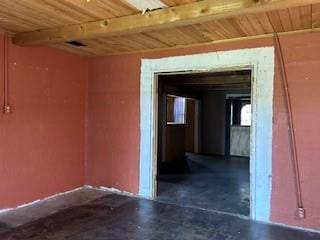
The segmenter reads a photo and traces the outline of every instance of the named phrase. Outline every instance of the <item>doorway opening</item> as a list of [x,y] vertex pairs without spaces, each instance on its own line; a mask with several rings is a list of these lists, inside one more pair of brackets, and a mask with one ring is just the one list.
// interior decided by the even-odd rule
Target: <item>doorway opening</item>
[[158,120],[157,159],[157,186],[156,199],[176,204],[246,216],[250,217],[250,140],[251,110],[251,70],[242,70],[238,71],[158,74]]
[[273,100],[274,70],[275,68],[274,47],[261,47],[259,48],[243,49],[214,52],[172,57],[168,57],[157,59],[142,59],[141,64],[140,87],[140,160],[139,183],[139,196],[150,198],[155,198],[157,190],[156,178],[157,174],[158,130],[158,75],[183,73],[210,72],[242,70],[251,70],[251,90],[252,108],[250,156],[250,218],[259,221],[270,222],[272,182],[272,134]]

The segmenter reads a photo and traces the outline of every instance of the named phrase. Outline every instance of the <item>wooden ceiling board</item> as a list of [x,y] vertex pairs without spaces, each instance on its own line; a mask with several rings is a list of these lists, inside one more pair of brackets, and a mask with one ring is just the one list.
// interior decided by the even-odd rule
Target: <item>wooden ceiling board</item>
[[221,22],[215,21],[211,21],[206,23],[212,26],[213,29],[214,27],[216,34],[217,32],[219,36],[219,40],[220,39],[232,38],[232,35],[227,28],[223,27],[221,24]]
[[[87,45],[86,47],[74,47],[62,42],[60,43],[48,43],[48,46],[58,48],[75,53],[92,56],[142,51],[150,51],[154,50],[180,47],[192,45],[207,44],[217,41],[259,36],[276,32],[286,32],[316,28],[320,28],[320,4],[310,5],[287,8],[265,12],[235,16],[198,23],[191,23],[188,25],[171,27],[169,28],[117,35],[106,37],[98,37],[91,39],[75,39]],[[113,19],[117,17],[127,16],[139,14],[139,10],[134,8],[124,0],[18,0],[0,1],[0,31],[5,31],[13,33],[27,32],[36,30],[76,24],[104,19]],[[160,0],[168,6],[177,6],[190,3],[198,2],[200,0]]]
[[255,30],[252,25],[247,16],[238,16],[240,17],[235,17],[229,20],[233,22],[233,25],[237,26],[238,29],[243,33],[242,35],[246,36],[250,36],[255,34]]
[[197,31],[201,33],[204,38],[208,39],[208,42],[217,40],[221,39],[221,37],[217,31],[216,33],[216,28],[213,27],[212,24],[204,23],[200,23],[202,24],[196,24],[192,26],[197,30]]
[[211,41],[210,38],[206,37],[202,32],[197,29],[195,25],[189,25],[191,26],[186,26],[178,27],[177,29],[181,34],[181,38],[185,38],[186,40],[192,44],[197,43],[202,43],[206,42]]
[[131,36],[132,41],[136,42],[140,44],[146,48],[147,49],[152,49],[157,48],[161,46],[161,48],[167,47],[169,46],[160,41],[145,34],[135,34]]
[[311,19],[311,7],[304,7],[300,8],[287,9],[285,12],[281,11],[274,11],[266,13],[253,14],[225,19],[190,25],[190,26],[179,27],[155,31],[150,31],[142,33],[95,39],[89,39],[81,41],[88,45],[88,49],[92,48],[93,55],[104,55],[120,53],[144,51],[179,47],[197,44],[206,43],[233,38],[240,38],[273,33],[275,27],[275,31],[283,32],[288,29],[295,30],[301,30],[311,28],[311,20],[303,20],[302,17]]
[[292,25],[292,29],[294,30],[298,30],[302,28],[302,21],[301,17],[300,8],[292,8],[287,11],[289,11],[290,19],[294,19],[291,21]]
[[161,36],[159,37],[156,36],[156,34],[153,34],[149,32],[144,33],[140,34],[142,35],[148,40],[146,41],[151,41],[159,44],[160,45],[164,46],[164,48],[172,46],[173,45],[171,45],[165,41],[161,40]]
[[264,30],[265,33],[268,34],[272,33],[276,30],[274,30],[269,18],[267,14],[268,13],[262,13],[258,15],[256,15],[256,18],[259,23]]
[[[5,1],[0,1],[0,13],[2,26],[13,32],[21,32],[54,27],[104,19],[115,18],[115,17],[131,15],[139,13],[139,11],[128,4],[123,0],[92,0],[88,2],[85,0],[9,0]],[[11,26],[5,27],[4,19],[8,23],[17,23],[22,24],[23,28],[9,27]]]
[[171,47],[178,45],[182,45],[189,44],[194,41],[191,40],[192,36],[190,35],[186,37],[186,35],[180,31],[176,28],[174,29],[169,29],[165,30],[153,31],[148,32],[148,35],[159,40],[160,41]]
[[229,38],[245,37],[246,35],[244,31],[235,24],[233,23],[235,22],[234,18],[231,18],[227,19],[217,20],[216,22],[221,29],[225,29],[225,30],[228,34]]
[[[49,28],[47,27],[57,26],[63,24],[60,22],[56,22],[53,17],[49,19],[47,15],[43,15],[41,11],[35,11],[28,4],[27,6],[19,5],[19,3],[14,0],[8,1],[0,1],[0,6],[1,26],[7,29],[11,32],[18,32],[31,31],[34,29]],[[44,22],[42,16],[46,19]]]
[[284,10],[279,10],[278,13],[279,13],[280,21],[285,32],[286,31],[292,31],[293,29],[291,19],[291,17],[289,13],[289,9],[282,9]]
[[257,35],[261,35],[274,32],[271,24],[268,18],[263,14],[255,15],[257,14],[251,14],[247,16],[249,22],[253,30],[253,34],[248,35],[250,36]]
[[[316,28],[320,27],[320,4],[316,4],[318,5],[312,5],[312,18],[311,16],[312,25],[315,29]],[[306,17],[309,20],[308,16],[310,16],[305,13],[307,12],[302,13],[302,15]],[[306,19],[303,20],[307,21]]]
[[301,29],[313,28],[312,27],[312,10],[314,6],[320,6],[320,5],[307,5],[309,6],[304,6],[299,8],[301,23]]
[[[139,13],[140,11],[129,4],[124,0],[90,0],[89,2],[86,0],[9,0],[5,1],[0,1],[0,28],[6,31],[13,32],[22,32],[31,31],[39,29],[49,28],[91,21],[96,21],[102,19],[108,19],[123,16],[133,15]],[[196,0],[163,0],[163,2],[169,6],[174,6],[187,3],[196,2]]]
[[272,11],[267,13],[268,18],[275,32],[284,32],[284,29],[282,23],[281,25],[281,21],[280,16],[278,11]]

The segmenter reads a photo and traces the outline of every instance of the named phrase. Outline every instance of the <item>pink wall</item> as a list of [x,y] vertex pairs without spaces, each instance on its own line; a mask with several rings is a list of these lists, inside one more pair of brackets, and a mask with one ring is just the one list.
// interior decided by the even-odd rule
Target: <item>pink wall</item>
[[258,46],[270,44],[270,40],[265,40],[260,42],[254,41],[239,44],[215,45],[198,48],[193,48],[165,51],[141,54],[135,54],[94,58],[89,61],[88,111],[87,142],[87,162],[88,162],[86,175],[87,183],[92,185],[112,187],[134,193],[138,192],[139,173],[140,131],[139,126],[140,110],[139,95],[140,87],[139,83],[140,79],[140,64],[141,58],[157,58],[167,56],[191,54],[197,52],[205,52],[221,50],[231,48]]
[[[90,60],[89,65],[88,125],[88,148],[87,155],[88,165],[86,175],[87,183],[92,185],[113,187],[134,193],[138,193],[139,171],[139,96],[140,62],[141,58],[157,58],[161,57],[224,50],[269,46],[273,44],[273,39],[262,39],[212,45],[208,46],[140,54],[136,54],[95,58]],[[276,70],[274,101],[273,166],[272,220],[278,222],[314,228],[320,228],[320,194],[318,190],[320,185],[320,178],[318,172],[320,168],[320,150],[319,146],[320,136],[320,109],[317,105],[320,101],[320,84],[319,80],[320,58],[320,33],[281,37],[292,94],[294,119],[296,123],[298,150],[301,167],[302,187],[307,216],[306,220],[299,220],[295,219],[296,202],[294,192],[292,169],[289,146],[284,95],[279,76],[278,69]]]
[[131,192],[136,193],[138,190],[139,166],[139,116],[139,73],[140,65],[139,60],[136,55],[122,58],[107,58],[96,59],[91,61],[89,67],[88,111],[87,150],[87,183],[92,185],[112,187]]
[[[213,51],[268,46],[273,44],[272,39],[259,39],[200,47],[148,53],[96,58],[89,60],[89,66],[87,59],[57,50],[46,48],[22,48],[10,45],[9,52],[9,69],[10,101],[14,108],[14,113],[7,115],[0,114],[0,199],[0,208],[11,207],[81,186],[86,183],[91,185],[113,187],[134,193],[138,193],[139,171],[139,118],[140,114],[139,101],[140,58],[153,58]],[[281,37],[292,95],[293,113],[297,131],[298,152],[300,161],[303,198],[307,212],[307,219],[298,221],[295,217],[295,197],[287,127],[286,111],[284,103],[284,95],[277,68],[276,73],[274,99],[273,169],[272,221],[320,229],[320,195],[319,191],[320,179],[318,172],[320,168],[320,150],[318,145],[320,133],[320,108],[318,108],[320,87],[319,77],[320,61],[320,33],[300,35]],[[2,106],[3,92],[2,67],[0,70],[0,98]],[[3,46],[0,38],[0,57],[3,53]],[[87,129],[85,118],[86,102],[87,106]],[[88,79],[88,99],[86,98]],[[4,60],[0,59],[1,67]]]
[[2,114],[3,96],[3,37],[0,35],[0,102],[1,106],[0,121],[0,208],[12,207],[51,195],[73,189],[84,184],[85,114],[87,75],[87,59],[57,50],[46,48],[21,48],[13,45],[9,45],[9,99],[14,109],[12,114],[6,115]]
[[320,150],[319,146],[320,138],[320,110],[319,106],[320,100],[320,83],[319,79],[320,75],[320,33],[302,35],[283,38],[283,48],[292,100],[293,115],[296,131],[298,157],[300,165],[301,174],[302,194],[307,216],[306,220],[298,220],[294,217],[295,205],[295,198],[293,180],[293,173],[289,148],[289,137],[287,127],[288,125],[286,108],[284,104],[284,92],[278,74],[275,82],[273,143],[273,187],[272,210],[272,218],[274,221],[320,229],[320,176],[319,172],[320,166]]

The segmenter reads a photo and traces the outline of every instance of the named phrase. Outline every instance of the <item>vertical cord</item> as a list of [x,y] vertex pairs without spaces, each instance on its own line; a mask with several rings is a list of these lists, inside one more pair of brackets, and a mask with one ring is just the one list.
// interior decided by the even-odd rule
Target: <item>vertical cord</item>
[[300,172],[297,151],[295,134],[295,130],[293,120],[292,108],[288,83],[286,70],[284,62],[282,49],[279,37],[277,33],[275,33],[274,37],[275,45],[277,49],[277,53],[280,64],[280,69],[283,85],[285,92],[289,121],[289,128],[291,144],[292,157],[293,163],[295,182],[298,209],[299,217],[304,219],[305,215],[305,211],[303,206],[301,186],[300,177]]
[[4,63],[4,70],[3,68],[4,76],[4,109],[8,104],[8,38],[6,33],[5,33],[3,41],[4,45],[4,55],[3,53],[4,59],[3,58]]
[[8,80],[9,76],[8,61],[8,39],[8,35],[6,32],[3,39],[3,48],[4,46],[3,54],[4,58],[3,61],[4,61],[3,66],[3,78],[4,96],[3,113],[6,114],[10,113],[12,112],[12,108],[9,104],[9,98],[8,93],[9,95],[8,88]]
[[6,34],[4,34],[3,39],[3,92],[3,106],[4,108],[7,104],[8,97],[7,96],[8,91],[7,82],[7,38]]

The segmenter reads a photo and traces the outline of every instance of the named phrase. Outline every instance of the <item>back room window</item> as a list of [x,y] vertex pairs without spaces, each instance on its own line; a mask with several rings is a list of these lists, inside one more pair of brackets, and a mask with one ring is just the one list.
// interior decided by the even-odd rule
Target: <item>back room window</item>
[[167,124],[185,124],[186,122],[186,98],[178,96],[175,96],[167,95]]
[[251,124],[251,104],[246,104],[242,106],[241,111],[241,120],[240,125],[243,126],[250,126]]

